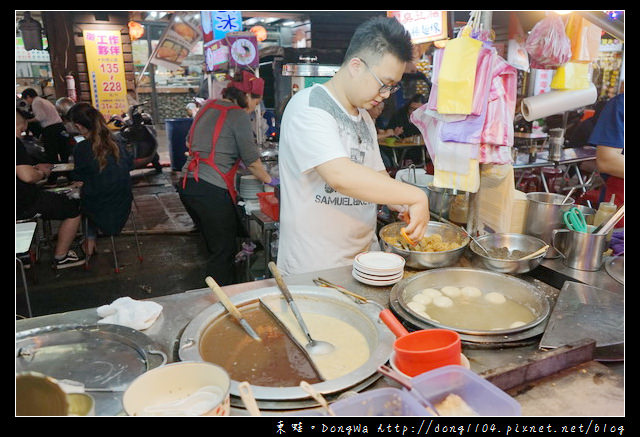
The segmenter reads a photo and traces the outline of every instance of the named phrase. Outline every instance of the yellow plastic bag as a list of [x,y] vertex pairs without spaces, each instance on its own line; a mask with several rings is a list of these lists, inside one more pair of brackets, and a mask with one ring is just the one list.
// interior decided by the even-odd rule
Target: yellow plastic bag
[[[480,184],[480,180],[479,163],[477,159],[471,159],[468,161],[469,165],[469,171],[465,174],[456,173],[451,171],[440,170],[437,168],[434,169],[434,175],[433,186],[441,188],[447,188],[459,190],[467,192],[474,193],[478,191]],[[436,155],[436,164],[438,159]]]
[[565,28],[565,32],[569,38],[571,43],[571,53],[572,51],[571,61],[585,63],[589,63],[596,59],[599,53],[601,34],[601,28],[585,19],[585,18],[575,13],[569,17]]
[[557,69],[550,85],[552,89],[566,90],[585,89],[591,85],[591,68],[589,64],[573,62],[568,62]]
[[437,112],[445,114],[470,114],[473,108],[473,97],[478,54],[482,46],[482,41],[471,38],[468,33],[461,31],[462,35],[447,42],[443,55],[438,77]]

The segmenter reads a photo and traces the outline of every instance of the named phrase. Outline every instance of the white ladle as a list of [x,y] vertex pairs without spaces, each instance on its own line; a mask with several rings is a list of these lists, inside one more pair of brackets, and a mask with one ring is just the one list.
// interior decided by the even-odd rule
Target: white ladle
[[261,414],[258,406],[252,391],[250,385],[246,380],[238,384],[238,390],[240,393],[241,398],[246,408],[252,416],[260,416]]
[[332,409],[324,397],[319,393],[309,384],[305,381],[301,381],[299,385],[303,390],[309,394],[327,411],[330,416],[336,416],[335,412]]
[[188,396],[184,398],[173,401],[160,404],[152,405],[145,407],[142,411],[142,415],[171,416],[199,416],[204,414],[212,409],[222,401],[223,395],[222,390],[216,386],[205,386]]

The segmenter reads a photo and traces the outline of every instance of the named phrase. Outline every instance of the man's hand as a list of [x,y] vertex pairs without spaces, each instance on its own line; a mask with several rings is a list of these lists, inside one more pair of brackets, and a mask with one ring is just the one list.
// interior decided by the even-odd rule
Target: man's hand
[[36,169],[44,173],[46,179],[50,175],[53,167],[53,165],[49,163],[39,163],[34,166]]

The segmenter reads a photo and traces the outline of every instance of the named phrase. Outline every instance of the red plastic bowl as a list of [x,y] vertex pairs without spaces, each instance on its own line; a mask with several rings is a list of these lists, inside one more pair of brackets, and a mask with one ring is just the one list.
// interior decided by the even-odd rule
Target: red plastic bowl
[[394,342],[395,364],[402,373],[412,377],[433,369],[449,365],[460,365],[461,347],[460,335],[455,331],[444,329],[432,329],[415,331],[410,334],[393,314],[390,310],[386,309],[379,314],[381,319],[392,331],[398,339]]

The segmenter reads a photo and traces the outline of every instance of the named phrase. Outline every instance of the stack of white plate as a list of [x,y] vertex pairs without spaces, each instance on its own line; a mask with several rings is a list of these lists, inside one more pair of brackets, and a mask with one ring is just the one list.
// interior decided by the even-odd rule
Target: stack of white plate
[[404,272],[405,259],[396,254],[378,251],[373,251],[369,252],[364,252],[357,255],[354,260],[352,274],[355,279],[367,285],[380,286],[386,286],[394,284],[398,282],[402,279]]
[[243,175],[240,179],[239,188],[238,192],[243,199],[257,199],[257,193],[264,191],[262,182],[252,175]]

